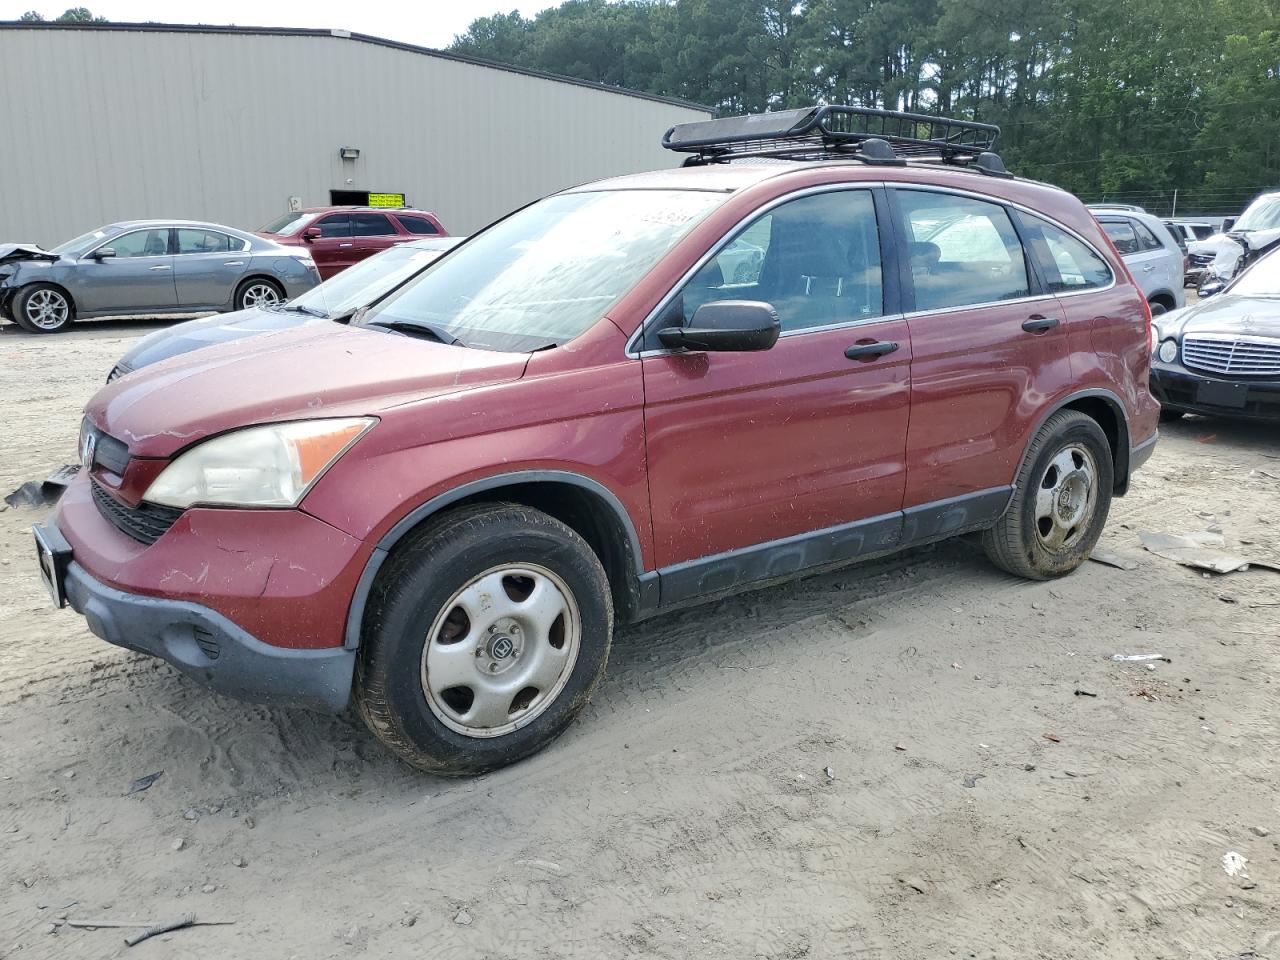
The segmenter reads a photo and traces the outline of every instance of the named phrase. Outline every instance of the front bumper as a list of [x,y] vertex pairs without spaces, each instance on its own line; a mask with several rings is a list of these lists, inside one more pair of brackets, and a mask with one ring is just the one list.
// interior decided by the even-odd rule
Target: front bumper
[[1280,380],[1224,377],[1192,370],[1178,363],[1167,364],[1153,360],[1150,381],[1151,390],[1164,409],[1224,417],[1263,420],[1280,420]]
[[91,632],[110,643],[162,659],[214,691],[243,700],[340,712],[349,702],[356,652],[345,648],[303,649],[284,648],[265,644],[221,614],[199,603],[137,594],[117,589],[94,578],[74,560],[71,547],[51,519],[39,528],[39,537],[60,556],[58,591],[75,611],[84,616]]

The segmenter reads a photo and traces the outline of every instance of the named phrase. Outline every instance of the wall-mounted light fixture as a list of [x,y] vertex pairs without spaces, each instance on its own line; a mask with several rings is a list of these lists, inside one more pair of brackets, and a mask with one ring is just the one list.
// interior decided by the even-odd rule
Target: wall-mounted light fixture
[[360,148],[344,146],[340,148],[340,157],[344,160],[357,160],[360,156]]

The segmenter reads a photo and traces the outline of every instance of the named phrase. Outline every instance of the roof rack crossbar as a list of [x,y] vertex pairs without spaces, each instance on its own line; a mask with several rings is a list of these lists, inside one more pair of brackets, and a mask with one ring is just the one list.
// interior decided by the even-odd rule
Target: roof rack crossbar
[[999,159],[990,151],[1000,132],[997,126],[971,121],[862,107],[827,105],[674,125],[663,137],[664,148],[693,155],[686,163],[711,163],[746,157],[801,160],[855,158],[871,163],[900,163],[907,159],[935,159],[965,165],[971,163],[981,172],[992,172]]

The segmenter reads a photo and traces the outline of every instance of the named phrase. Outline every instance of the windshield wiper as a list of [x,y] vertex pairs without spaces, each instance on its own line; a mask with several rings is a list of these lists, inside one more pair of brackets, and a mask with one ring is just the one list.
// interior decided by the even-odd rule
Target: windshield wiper
[[442,327],[421,321],[412,321],[392,320],[380,321],[376,320],[363,325],[372,328],[380,328],[410,336],[416,336],[434,340],[449,345],[467,346],[462,340],[449,333]]
[[275,309],[281,312],[296,312],[318,318],[329,318],[328,314],[322,311],[297,303],[288,302],[276,305]]

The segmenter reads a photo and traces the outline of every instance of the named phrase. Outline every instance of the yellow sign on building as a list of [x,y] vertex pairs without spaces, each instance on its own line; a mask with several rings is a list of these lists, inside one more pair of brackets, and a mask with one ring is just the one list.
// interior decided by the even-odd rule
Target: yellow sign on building
[[406,195],[403,193],[369,193],[368,205],[372,207],[397,208],[406,206]]

